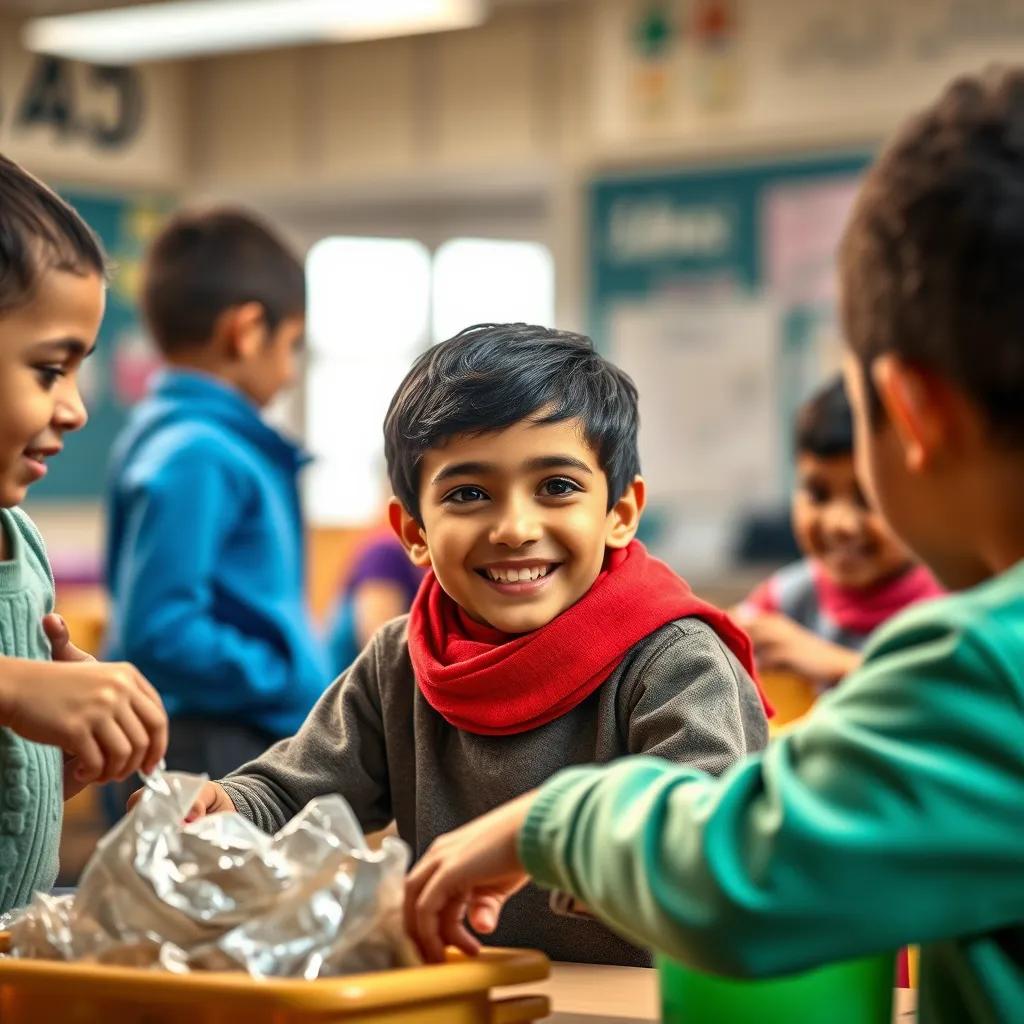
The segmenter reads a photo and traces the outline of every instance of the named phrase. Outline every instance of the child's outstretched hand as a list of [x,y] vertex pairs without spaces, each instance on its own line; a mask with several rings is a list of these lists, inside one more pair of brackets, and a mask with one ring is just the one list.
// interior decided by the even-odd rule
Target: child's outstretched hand
[[537,793],[531,792],[508,803],[456,830],[435,840],[408,875],[405,896],[405,920],[407,931],[429,963],[443,961],[445,946],[451,945],[472,956],[480,950],[480,943],[465,926],[464,919],[478,932],[488,934],[495,930],[504,902],[527,883],[528,877],[518,857],[518,835]]
[[752,616],[742,616],[739,621],[753,641],[758,668],[763,671],[790,671],[811,680],[835,684],[860,665],[860,657],[857,653],[820,637],[781,613],[763,613]]
[[91,782],[123,779],[137,770],[152,771],[164,756],[167,742],[167,717],[158,693],[132,665],[103,663],[90,658],[67,641],[60,649],[64,659],[51,662],[7,658],[0,676],[0,723],[26,739],[60,747],[68,756],[65,763],[66,799]]
[[[185,824],[207,815],[224,812],[234,812],[236,808],[225,790],[218,783],[207,781],[203,786],[196,800],[184,820]],[[126,804],[129,810],[134,807],[145,790],[141,788],[130,796]]]

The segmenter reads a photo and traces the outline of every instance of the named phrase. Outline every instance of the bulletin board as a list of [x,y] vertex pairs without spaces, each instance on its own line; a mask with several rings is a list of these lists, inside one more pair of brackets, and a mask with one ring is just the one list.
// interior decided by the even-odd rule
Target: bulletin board
[[99,236],[112,263],[105,313],[95,353],[84,362],[80,375],[81,390],[90,418],[84,429],[66,436],[64,453],[50,464],[47,476],[32,487],[32,501],[93,500],[102,494],[111,447],[127,416],[128,410],[143,394],[149,377],[159,363],[155,349],[142,329],[138,313],[138,290],[143,252],[172,206],[168,197],[131,197],[85,193],[61,188],[61,195],[71,203]]
[[646,539],[664,557],[695,572],[715,570],[732,557],[744,522],[759,515],[783,514],[792,479],[791,424],[797,405],[837,367],[840,349],[836,313],[835,250],[869,155],[857,152],[749,164],[600,178],[590,186],[590,322],[595,342],[635,379],[640,392],[641,457],[650,496]]

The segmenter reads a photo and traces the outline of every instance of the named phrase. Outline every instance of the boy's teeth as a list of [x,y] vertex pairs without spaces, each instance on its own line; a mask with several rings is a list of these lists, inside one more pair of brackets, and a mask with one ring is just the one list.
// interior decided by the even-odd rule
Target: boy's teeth
[[517,568],[487,568],[487,575],[492,581],[502,583],[513,583],[536,580],[547,575],[548,567]]

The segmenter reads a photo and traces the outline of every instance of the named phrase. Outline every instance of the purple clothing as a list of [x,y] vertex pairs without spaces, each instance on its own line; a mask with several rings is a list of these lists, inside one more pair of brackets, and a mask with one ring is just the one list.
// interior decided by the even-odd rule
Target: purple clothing
[[358,586],[367,582],[393,583],[401,589],[407,605],[411,605],[425,571],[412,564],[407,553],[395,536],[381,534],[370,539],[358,552],[345,584],[344,599],[350,598]]
[[338,603],[331,615],[326,633],[326,642],[333,670],[337,673],[344,671],[361,652],[356,628],[355,597],[358,587],[366,583],[384,583],[397,585],[402,591],[406,611],[411,606],[425,571],[413,565],[399,541],[391,534],[380,532],[367,540],[357,553]]

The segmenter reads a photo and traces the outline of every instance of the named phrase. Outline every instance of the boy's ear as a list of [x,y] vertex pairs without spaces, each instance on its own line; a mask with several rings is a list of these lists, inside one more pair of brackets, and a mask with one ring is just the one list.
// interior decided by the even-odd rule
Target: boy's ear
[[393,497],[389,500],[388,511],[388,518],[393,531],[406,550],[414,564],[421,567],[429,567],[431,563],[428,549],[422,529],[412,515],[408,512],[397,498]]
[[226,354],[233,359],[245,362],[260,352],[265,345],[268,337],[268,331],[263,304],[256,302],[248,302],[228,308],[218,318],[214,333],[216,339],[220,341]]
[[899,440],[907,469],[912,472],[920,472],[933,464],[937,456],[964,435],[964,414],[966,410],[948,385],[938,377],[893,355],[881,355],[872,362],[871,371],[874,387]]
[[608,513],[605,543],[607,547],[618,549],[625,548],[635,537],[646,501],[646,486],[642,476],[636,476]]

